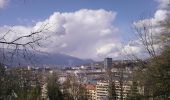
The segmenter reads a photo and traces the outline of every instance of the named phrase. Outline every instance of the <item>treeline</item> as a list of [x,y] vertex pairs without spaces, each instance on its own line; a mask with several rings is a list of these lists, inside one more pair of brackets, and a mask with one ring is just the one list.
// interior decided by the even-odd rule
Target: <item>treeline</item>
[[73,76],[69,75],[71,76],[67,76],[67,78],[62,85],[58,83],[60,82],[57,79],[57,75],[54,73],[50,75],[49,76],[47,80],[48,81],[47,84],[48,82],[47,88],[48,92],[47,92],[49,100],[88,100],[86,96],[86,92],[85,87],[81,84],[77,82],[77,77]]
[[[144,46],[150,56],[148,60],[147,58],[147,63],[143,63],[145,62],[142,60],[138,60],[140,61],[140,65],[137,70],[136,69],[133,73],[133,83],[132,88],[129,94],[127,99],[130,100],[170,100],[170,29],[170,18],[166,18],[168,19],[161,23],[160,22],[160,26],[162,29],[158,35],[159,36],[155,36],[153,35],[157,33],[152,33],[152,37],[148,35],[150,31],[149,31],[151,27],[149,27],[145,24],[142,28],[138,29],[140,33],[139,33],[142,39],[143,37],[143,40],[141,39]],[[141,94],[136,91],[139,86],[143,92],[143,94]],[[159,49],[155,49],[154,45],[159,47]],[[142,32],[146,32],[147,33],[142,33]]]
[[[57,75],[57,73],[53,73],[45,72],[46,74],[43,72],[36,70],[29,70],[26,68],[14,68],[6,69],[1,63],[0,68],[0,100],[87,100],[87,98],[85,94],[86,92],[85,87],[77,82],[77,78],[74,76],[68,76],[65,82],[61,84]],[[42,95],[43,93],[42,92],[43,88],[42,88],[44,84],[48,84],[47,85],[45,88],[45,93],[46,97],[43,97]],[[45,79],[42,78],[46,77],[45,78]]]
[[40,99],[41,89],[39,79],[39,75],[31,71],[20,68],[9,69],[5,69],[4,65],[0,64],[0,100],[36,100]]

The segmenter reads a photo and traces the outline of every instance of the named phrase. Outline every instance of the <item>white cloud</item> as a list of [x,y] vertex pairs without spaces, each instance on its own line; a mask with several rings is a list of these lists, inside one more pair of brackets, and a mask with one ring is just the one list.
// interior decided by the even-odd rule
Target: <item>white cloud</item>
[[162,9],[158,10],[155,12],[154,19],[156,24],[157,23],[158,23],[165,20],[168,16],[169,11],[165,10],[160,10]]
[[[168,0],[156,0],[159,4],[159,9],[155,11],[155,12],[154,16],[146,19],[142,19],[137,21],[133,23],[133,25],[139,28],[144,26],[149,28],[147,35],[148,34],[147,36],[150,36],[152,33],[152,36],[159,36],[161,32],[164,29],[162,28],[160,23],[161,23],[166,20],[169,16],[170,12],[168,8],[168,7],[170,3],[170,1]],[[136,40],[131,41],[125,46],[124,47],[123,52],[124,50],[127,54],[131,54],[140,55],[138,56],[142,55],[146,57],[147,55],[148,57],[146,49],[143,47],[141,42],[140,39],[136,39]],[[158,50],[160,46],[157,44],[155,44],[153,45],[156,51]],[[157,41],[157,39],[153,40],[156,41]]]
[[[58,53],[58,52],[82,58],[87,58],[100,59],[101,57],[100,55],[104,55],[103,57],[115,52],[117,52],[120,43],[120,39],[116,33],[117,31],[118,33],[119,29],[113,25],[117,13],[112,11],[107,11],[102,9],[94,10],[84,9],[83,9],[73,12],[66,13],[54,12],[50,17],[43,21],[39,22],[37,22],[35,26],[30,27],[20,26],[14,26],[13,29],[18,32],[24,34],[33,30],[37,30],[41,28],[43,24],[47,26],[45,27],[48,27],[48,31],[47,35],[51,36],[45,41],[42,43],[46,46],[41,48],[39,48],[43,51],[53,53]],[[8,37],[14,39],[16,37],[11,35],[11,36]],[[1,31],[5,28],[1,26],[0,31]],[[11,28],[10,26],[6,26],[7,29]],[[110,51],[105,50],[103,49],[110,49]],[[14,33],[17,34],[19,33]]]
[[[84,9],[83,9],[73,12],[64,12],[66,13],[55,12],[46,19],[43,21],[36,22],[35,26],[25,27],[27,26],[16,26],[12,27],[10,26],[6,26],[0,27],[0,33],[4,33],[11,28],[17,32],[15,33],[9,34],[8,39],[8,40],[16,38],[16,37],[24,34],[28,34],[30,32],[34,30],[34,31],[40,29],[44,25],[48,25],[45,27],[48,27],[48,32],[46,32],[46,36],[51,36],[47,40],[42,42],[45,46],[40,48],[39,49],[46,52],[53,53],[62,53],[82,58],[92,58],[97,60],[102,59],[106,57],[114,57],[118,58],[121,56],[133,54],[139,54],[143,53],[144,49],[141,47],[141,43],[138,42],[140,41],[135,39],[133,43],[126,43],[124,47],[121,43],[122,41],[121,39],[117,33],[119,30],[118,28],[114,26],[114,21],[116,17],[117,13],[112,11],[107,11],[102,9],[94,10]],[[167,0],[158,0],[160,3],[160,9],[158,9],[155,13],[153,17],[146,19],[140,20],[134,23],[135,24],[139,27],[144,23],[150,23],[150,22],[155,26],[156,26],[162,21],[166,19],[169,13],[170,12],[166,9],[165,9],[167,4]],[[158,27],[154,30],[158,34],[162,28]],[[0,4],[1,6],[1,1],[5,1],[4,0],[0,0]]]
[[152,24],[152,26],[156,26],[160,25],[160,22],[162,22],[169,16],[170,12],[168,8],[169,6],[170,8],[170,0],[154,0],[157,1],[159,4],[159,9],[156,10],[154,16],[150,18],[146,19],[142,19],[134,23],[136,26],[141,27],[142,27],[143,24],[147,25],[148,24]]
[[[5,34],[5,38],[7,41],[11,41],[21,36],[25,35],[30,34],[32,27],[18,26],[12,26],[14,27],[8,26],[4,26],[0,27],[0,33],[1,31],[0,37],[4,36]],[[12,31],[9,31],[10,30]],[[7,33],[9,34],[6,34]]]
[[159,4],[159,8],[162,9],[167,8],[170,4],[170,0],[156,0]]
[[137,54],[141,52],[141,50],[140,46],[136,45],[134,46],[130,46],[132,45],[128,44],[125,46],[124,47],[122,50],[123,53],[124,51],[125,55]]
[[143,27],[143,25],[148,25],[152,24],[152,26],[156,26],[161,24],[160,23],[164,21],[168,16],[170,12],[168,10],[164,10],[160,9],[156,11],[154,15],[154,17],[147,19],[142,19],[136,22],[134,22],[134,25],[138,27]]
[[117,47],[114,45],[116,44],[109,44],[105,45],[97,49],[97,53],[100,55],[101,54],[107,54],[111,52],[113,48]]
[[8,2],[8,0],[0,0],[0,9],[5,7]]

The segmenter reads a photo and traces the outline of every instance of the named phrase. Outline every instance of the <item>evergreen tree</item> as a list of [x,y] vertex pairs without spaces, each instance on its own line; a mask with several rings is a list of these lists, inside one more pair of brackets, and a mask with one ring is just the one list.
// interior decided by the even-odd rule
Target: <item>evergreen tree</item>
[[138,82],[134,81],[133,82],[131,88],[131,89],[128,94],[127,96],[127,100],[143,100],[144,99],[143,96],[139,93],[138,86],[139,88]]
[[50,75],[47,81],[48,81],[47,86],[47,88],[49,100],[63,100],[63,96],[61,91],[60,90],[58,79],[57,75],[54,73],[51,75]]
[[[161,26],[164,30],[160,33],[159,34],[158,39],[156,36],[156,40],[160,40],[156,42],[158,44],[156,45],[161,45],[159,51],[159,53],[153,56],[152,56],[148,59],[148,63],[145,64],[145,68],[141,70],[142,76],[145,77],[141,80],[137,77],[142,85],[144,86],[145,91],[144,95],[145,99],[163,100],[169,100],[170,98],[170,63],[170,28],[170,18],[168,18]],[[131,95],[133,99],[134,98],[133,95]],[[138,94],[134,94],[137,96],[138,96]],[[145,27],[144,29],[146,29]],[[131,100],[133,100],[132,98]]]
[[108,89],[109,94],[108,99],[111,100],[116,100],[116,92],[115,83],[112,81],[110,81],[109,84],[109,89],[108,87],[109,91]]

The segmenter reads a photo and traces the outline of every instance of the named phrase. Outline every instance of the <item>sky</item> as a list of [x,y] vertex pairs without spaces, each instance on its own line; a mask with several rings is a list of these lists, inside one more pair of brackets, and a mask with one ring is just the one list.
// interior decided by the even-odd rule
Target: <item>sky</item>
[[48,31],[44,32],[46,36],[50,37],[42,42],[43,46],[37,48],[43,52],[54,53],[61,53],[85,59],[89,59],[100,60],[106,57],[111,57],[117,59],[124,58],[124,55],[134,54],[143,55],[142,53],[144,52],[140,46],[136,45],[132,45],[132,41],[138,43],[138,41],[135,36],[132,27],[132,25],[135,21],[138,26],[140,26],[140,23],[151,21],[156,25],[160,21],[164,20],[169,12],[168,8],[169,0],[106,0],[0,0],[0,31],[2,34],[6,32],[10,29],[14,30],[16,32],[10,33],[10,35],[6,36],[7,40],[11,41],[17,37],[26,34],[28,34],[32,31],[38,30],[42,25],[47,24],[47,27],[49,27]]

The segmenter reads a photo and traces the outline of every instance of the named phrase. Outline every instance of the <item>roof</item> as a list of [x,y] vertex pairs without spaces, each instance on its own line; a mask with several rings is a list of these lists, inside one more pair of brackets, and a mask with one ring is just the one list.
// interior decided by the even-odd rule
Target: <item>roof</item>
[[85,87],[87,90],[96,90],[96,86],[92,84],[86,84]]

